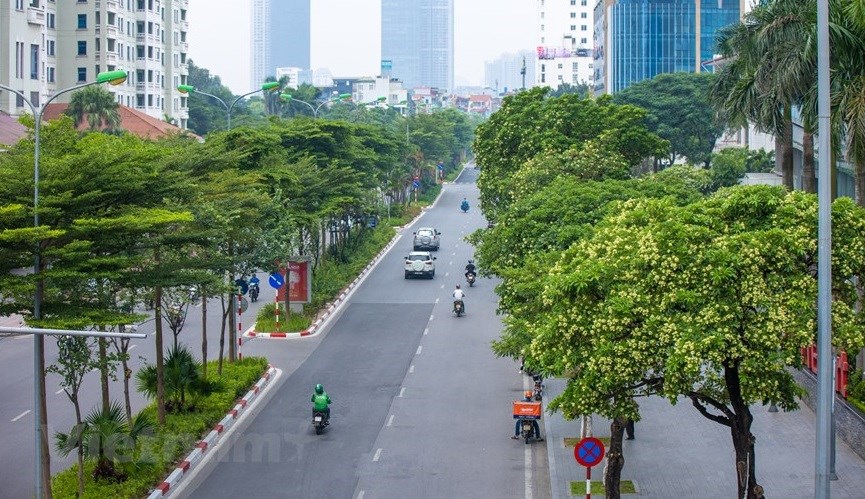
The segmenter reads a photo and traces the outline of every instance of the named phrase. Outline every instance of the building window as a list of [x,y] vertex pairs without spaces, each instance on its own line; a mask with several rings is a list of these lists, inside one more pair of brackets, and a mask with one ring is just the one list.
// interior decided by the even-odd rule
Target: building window
[[77,44],[77,55],[79,56],[83,56],[87,55],[87,42],[85,41],[78,41]]
[[15,0],[15,9],[21,11],[24,9],[24,0]]
[[587,4],[587,0],[581,0],[581,6],[586,6]]
[[587,38],[581,38],[581,44],[586,44],[587,42]]
[[570,15],[571,18],[576,18],[576,14],[575,12],[571,12]]
[[46,52],[48,56],[55,56],[55,41],[53,40],[47,40],[46,43]]
[[578,64],[577,62],[573,62],[572,65],[572,70],[573,72],[577,72],[578,70]]
[[576,25],[570,25],[570,29],[571,31],[575,31],[576,29]]
[[31,58],[30,71],[30,78],[33,80],[39,80],[39,59],[40,45],[36,44],[31,44],[30,54]]
[[24,72],[24,42],[16,42],[15,49],[15,78],[23,78]]
[[50,66],[46,68],[46,78],[48,83],[54,83],[55,81],[55,68]]
[[587,31],[587,26],[585,25],[581,25],[581,31]]
[[55,25],[56,15],[53,13],[47,13],[46,16],[46,22],[47,28],[51,29],[55,29]]
[[582,14],[581,12],[581,17],[582,19],[586,19],[587,17],[587,13],[583,12]]
[[77,20],[77,25],[78,29],[86,29],[87,27],[87,18],[86,14],[78,14]]
[[85,82],[87,79],[87,74],[86,67],[78,67],[77,70],[78,80],[76,81],[81,82]]
[[570,5],[574,6],[575,4],[576,6],[576,0],[570,0]]
[[[22,107],[25,105],[23,96],[22,95],[16,94],[16,107]],[[19,92],[23,93],[23,89]]]
[[40,105],[40,92],[36,91],[31,91],[30,94],[30,100],[34,107],[39,107]]

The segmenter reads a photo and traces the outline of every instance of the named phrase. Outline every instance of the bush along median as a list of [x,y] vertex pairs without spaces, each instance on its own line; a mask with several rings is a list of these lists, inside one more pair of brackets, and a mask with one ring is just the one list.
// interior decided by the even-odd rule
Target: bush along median
[[[251,356],[233,363],[224,363],[221,375],[211,375],[204,380],[201,366],[184,346],[168,351],[165,364],[165,394],[168,411],[164,426],[158,427],[153,424],[157,419],[155,402],[147,406],[132,419],[139,424],[124,424],[125,416],[117,405],[115,411],[101,411],[98,417],[87,418],[83,431],[70,431],[65,440],[57,439],[55,444],[78,447],[68,442],[73,434],[82,436],[74,442],[82,442],[84,449],[84,494],[78,495],[78,465],[54,475],[52,482],[53,496],[57,498],[136,498],[145,496],[196,444],[200,439],[216,425],[235,404],[261,377],[268,368],[267,359]],[[150,397],[155,394],[155,367],[146,365],[136,375],[138,390]],[[217,361],[209,362],[207,373],[217,373]]]

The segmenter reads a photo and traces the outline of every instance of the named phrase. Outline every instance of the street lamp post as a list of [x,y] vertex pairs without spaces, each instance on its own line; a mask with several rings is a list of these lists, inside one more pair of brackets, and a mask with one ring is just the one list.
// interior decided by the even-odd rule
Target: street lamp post
[[[1,84],[0,88],[16,94],[29,106],[34,116],[34,227],[39,228],[39,193],[40,139],[41,123],[45,109],[54,99],[63,94],[96,84],[108,83],[112,85],[119,85],[127,79],[127,73],[124,69],[99,73],[95,81],[85,83],[62,89],[50,97],[39,107],[35,106],[23,93]],[[35,494],[38,499],[43,498],[42,436],[43,416],[42,412],[44,392],[42,380],[44,357],[44,340],[41,334],[34,334],[34,391],[36,448],[35,453]],[[43,291],[43,282],[39,276],[41,271],[41,248],[37,242],[34,258],[34,273],[37,277],[34,297],[33,318],[37,320],[41,318],[41,310]]]
[[221,103],[227,112],[227,129],[231,130],[231,113],[233,108],[239,101],[248,96],[260,92],[277,90],[280,86],[279,82],[268,82],[263,84],[260,88],[239,96],[229,105],[224,100],[217,96],[197,89],[191,85],[178,85],[177,90],[183,94],[189,94],[196,93],[211,97]]
[[311,104],[303,100],[293,98],[291,94],[287,93],[283,93],[279,95],[280,99],[286,102],[298,102],[302,103],[311,109],[313,113],[313,118],[318,118],[318,112],[320,108],[329,103],[337,101],[344,100],[351,97],[351,94],[341,94],[337,95],[325,100],[315,107]]

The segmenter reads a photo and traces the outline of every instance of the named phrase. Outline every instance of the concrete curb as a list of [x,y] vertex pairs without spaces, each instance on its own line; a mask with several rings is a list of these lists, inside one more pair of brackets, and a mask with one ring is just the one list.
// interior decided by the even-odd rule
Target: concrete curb
[[175,469],[148,495],[148,499],[155,499],[168,496],[178,485],[185,476],[201,461],[208,449],[216,445],[227,430],[246,412],[245,410],[264,388],[274,377],[277,371],[276,367],[268,366],[268,370],[225,416],[208,434],[197,443],[195,448],[181,461],[177,465]]
[[274,333],[264,332],[256,332],[253,326],[243,334],[243,337],[252,338],[289,339],[313,336],[317,334],[346,300],[352,295],[356,288],[360,286],[369,274],[392,248],[402,236],[401,232],[415,223],[426,213],[428,209],[434,207],[444,192],[444,188],[442,188],[433,203],[421,211],[415,218],[405,225],[397,229],[397,233],[364,268],[358,275],[340,294],[332,303],[328,305],[326,310],[308,329],[297,332],[278,332]]

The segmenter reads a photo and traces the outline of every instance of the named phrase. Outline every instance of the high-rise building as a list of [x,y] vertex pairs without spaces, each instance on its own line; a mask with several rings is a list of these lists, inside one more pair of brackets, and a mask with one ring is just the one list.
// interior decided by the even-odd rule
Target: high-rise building
[[589,0],[537,0],[538,5],[537,14],[537,59],[535,73],[537,84],[556,88],[563,84],[577,85],[582,84],[592,85],[594,75],[592,55],[593,8]]
[[[122,85],[104,87],[114,94],[118,103],[142,111],[151,116],[161,119],[167,116],[185,129],[188,112],[185,98],[176,90],[177,86],[186,83],[187,65],[188,0],[104,0],[100,2],[41,0],[15,0],[0,4],[0,82],[21,91],[37,106],[60,89],[95,80],[97,73],[123,68],[130,74]],[[0,110],[16,116],[29,110],[23,100],[8,92],[1,92],[0,97]],[[70,93],[58,97],[57,102],[68,102]]]
[[703,63],[712,60],[715,53],[715,38],[719,29],[738,21],[744,4],[744,0],[716,0],[703,4],[701,0],[599,0],[595,10],[595,93],[616,93],[636,82],[651,78],[660,73],[675,72],[698,72],[707,70]]
[[273,66],[270,61],[271,40],[270,37],[270,8],[271,0],[253,0],[252,4],[251,27],[250,59],[251,61],[250,88],[255,88],[254,85],[262,83],[272,70]]
[[[276,67],[298,67],[304,69],[310,69],[310,46],[311,0],[271,0],[270,11],[270,63],[268,76],[273,75]],[[255,86],[259,82],[253,82]]]
[[421,86],[434,87],[443,90],[452,90],[454,86],[454,0],[381,0],[381,55],[384,67],[389,62],[391,75],[402,80],[406,89]]
[[[536,52],[527,50],[514,54],[504,54],[494,60],[485,62],[485,77],[484,82],[485,86],[494,90],[499,94],[518,90],[524,87],[529,88],[536,86],[536,77],[537,57]],[[525,67],[525,75],[521,74]]]

